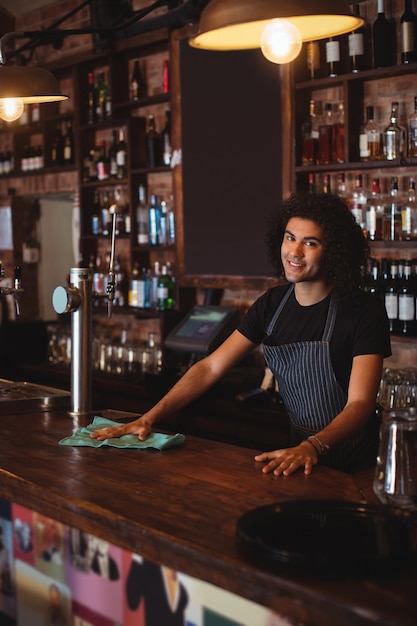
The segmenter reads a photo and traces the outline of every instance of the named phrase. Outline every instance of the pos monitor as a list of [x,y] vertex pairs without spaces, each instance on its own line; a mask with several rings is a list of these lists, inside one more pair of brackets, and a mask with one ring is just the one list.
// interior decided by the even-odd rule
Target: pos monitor
[[211,352],[221,344],[236,327],[239,319],[239,315],[238,310],[232,307],[227,307],[207,305],[195,305],[192,309],[185,317],[168,335],[165,340],[165,347],[178,352],[187,353],[193,353],[201,357]]

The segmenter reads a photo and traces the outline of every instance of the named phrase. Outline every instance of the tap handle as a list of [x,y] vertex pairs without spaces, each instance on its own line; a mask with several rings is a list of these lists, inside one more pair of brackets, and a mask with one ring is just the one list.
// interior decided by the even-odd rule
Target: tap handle
[[17,265],[16,265],[14,269],[14,285],[16,289],[19,289],[21,284],[22,270],[21,266]]

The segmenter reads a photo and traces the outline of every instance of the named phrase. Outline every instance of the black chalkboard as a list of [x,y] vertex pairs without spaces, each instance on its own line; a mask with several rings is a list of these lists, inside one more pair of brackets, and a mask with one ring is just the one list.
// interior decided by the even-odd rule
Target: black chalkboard
[[265,237],[267,219],[282,198],[281,163],[281,102],[279,68],[265,59],[259,50],[223,52],[204,51],[191,48],[186,39],[180,45],[184,233],[185,275],[245,276],[271,276],[272,270],[266,258]]

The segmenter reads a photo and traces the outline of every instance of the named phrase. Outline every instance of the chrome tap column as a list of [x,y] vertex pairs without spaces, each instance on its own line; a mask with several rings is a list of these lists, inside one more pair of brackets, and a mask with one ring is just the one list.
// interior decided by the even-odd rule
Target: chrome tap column
[[76,415],[88,413],[91,409],[92,400],[91,396],[92,384],[92,324],[93,280],[92,271],[87,268],[70,268],[70,287],[59,286],[54,290],[52,300],[55,311],[59,314],[71,312],[71,327],[72,331],[71,342],[71,412]]

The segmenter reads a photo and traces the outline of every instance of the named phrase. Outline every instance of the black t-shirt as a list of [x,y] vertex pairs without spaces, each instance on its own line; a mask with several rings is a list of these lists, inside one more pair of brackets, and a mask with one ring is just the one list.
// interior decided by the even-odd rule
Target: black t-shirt
[[[376,296],[361,292],[355,299],[338,303],[335,323],[330,342],[330,352],[335,375],[343,390],[347,393],[353,357],[366,354],[381,354],[384,358],[391,355],[390,338],[388,320],[383,302]],[[318,303],[310,306],[301,306],[297,301],[293,291],[282,310],[271,336],[266,339],[266,332],[270,321],[289,286],[285,285],[272,288],[255,301],[239,325],[238,330],[251,341],[258,344],[265,342],[271,345],[281,345],[305,341],[318,341],[322,339],[330,301],[330,295]]]

